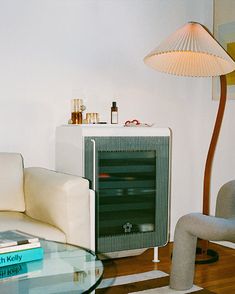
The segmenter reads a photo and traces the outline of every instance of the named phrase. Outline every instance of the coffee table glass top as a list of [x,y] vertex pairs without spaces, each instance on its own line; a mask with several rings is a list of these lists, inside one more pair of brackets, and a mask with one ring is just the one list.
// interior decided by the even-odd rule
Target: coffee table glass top
[[52,293],[56,294],[69,293],[89,293],[98,286],[102,278],[103,270],[103,265],[93,252],[79,247],[61,243],[50,241],[40,240],[42,246],[44,250],[44,257],[42,260],[23,263],[8,267],[0,268],[0,294],[16,294],[43,294]]

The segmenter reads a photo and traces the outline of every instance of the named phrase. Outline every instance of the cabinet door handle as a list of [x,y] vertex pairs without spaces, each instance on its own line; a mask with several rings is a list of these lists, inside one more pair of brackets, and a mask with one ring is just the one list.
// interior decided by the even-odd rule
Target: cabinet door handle
[[95,192],[96,188],[96,141],[93,139],[91,139],[91,140],[93,147],[93,183],[92,187],[93,185],[93,189]]

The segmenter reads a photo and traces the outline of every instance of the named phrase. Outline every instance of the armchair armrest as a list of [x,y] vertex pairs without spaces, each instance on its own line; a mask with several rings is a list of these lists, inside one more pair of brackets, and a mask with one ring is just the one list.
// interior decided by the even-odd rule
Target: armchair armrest
[[65,233],[67,242],[73,244],[85,247],[90,249],[90,209],[89,188],[89,184],[88,180],[75,176],[64,174],[41,168],[35,167],[24,169],[24,186],[26,210],[26,214],[31,217],[38,220],[52,225],[58,228]]

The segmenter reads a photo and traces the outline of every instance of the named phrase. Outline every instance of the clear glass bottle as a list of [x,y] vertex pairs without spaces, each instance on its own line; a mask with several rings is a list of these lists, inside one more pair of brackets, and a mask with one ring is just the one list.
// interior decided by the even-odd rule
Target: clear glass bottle
[[85,106],[83,104],[83,100],[81,99],[72,99],[71,102],[71,123],[74,124],[82,124],[83,118],[82,112],[85,110]]
[[116,104],[116,102],[112,102],[111,113],[111,124],[118,124],[118,108]]

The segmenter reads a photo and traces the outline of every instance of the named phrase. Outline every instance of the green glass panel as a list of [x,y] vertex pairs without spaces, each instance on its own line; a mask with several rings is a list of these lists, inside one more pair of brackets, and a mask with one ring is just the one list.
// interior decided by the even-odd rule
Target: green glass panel
[[[99,188],[99,236],[105,236],[110,234],[115,235],[119,235],[124,233],[129,234],[136,232],[140,232],[143,222],[149,224],[150,231],[154,231],[155,213],[155,187],[156,183],[155,179],[156,169],[156,151],[131,151],[118,151],[114,152],[106,151],[98,151],[98,166]],[[148,202],[141,194],[141,190],[148,189]],[[117,190],[116,198],[112,197]],[[107,203],[107,198],[111,199]],[[109,194],[113,195],[110,197]]]

